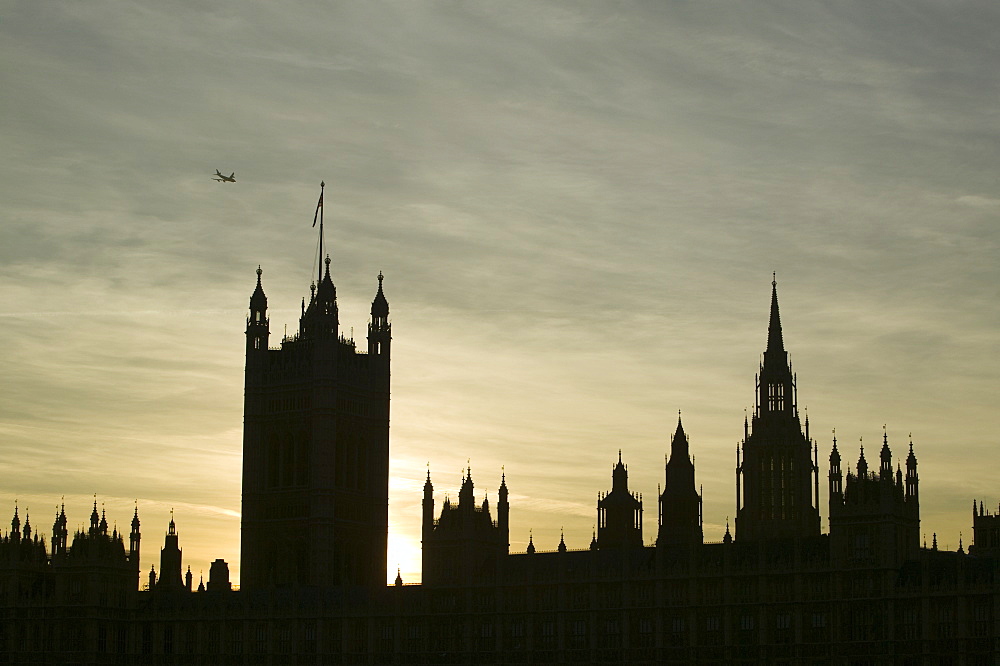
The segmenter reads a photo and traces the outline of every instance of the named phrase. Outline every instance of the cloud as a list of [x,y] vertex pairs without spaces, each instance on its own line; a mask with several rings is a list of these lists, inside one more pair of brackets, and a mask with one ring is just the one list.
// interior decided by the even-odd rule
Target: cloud
[[[0,22],[0,136],[7,158],[0,166],[1,343],[8,396],[0,408],[6,471],[22,496],[88,498],[95,490],[162,508],[175,502],[188,553],[210,562],[217,547],[237,570],[243,312],[261,263],[275,341],[295,320],[315,270],[316,237],[310,227],[319,180],[327,181],[325,223],[345,332],[363,337],[377,272],[383,270],[393,321],[393,528],[398,549],[412,548],[419,530],[417,498],[429,458],[438,493],[455,490],[469,457],[478,482],[494,493],[501,464],[519,498],[512,515],[553,548],[564,517],[569,542],[589,543],[596,492],[607,489],[618,447],[629,459],[631,485],[652,501],[677,409],[683,409],[706,498],[706,538],[721,538],[722,517],[733,514],[733,454],[765,337],[771,271],[777,271],[786,337],[816,434],[837,428],[877,437],[882,423],[916,433],[932,531],[968,520],[944,489],[974,459],[989,461],[988,433],[1000,426],[988,397],[997,393],[996,224],[997,153],[995,3],[906,4],[767,2],[741,6],[719,3],[446,6],[418,1],[312,6],[275,2],[170,9],[155,3],[83,8],[72,3],[18,4]],[[221,188],[209,178],[216,168],[238,172],[237,186]],[[988,497],[988,480],[977,478],[969,492]]]

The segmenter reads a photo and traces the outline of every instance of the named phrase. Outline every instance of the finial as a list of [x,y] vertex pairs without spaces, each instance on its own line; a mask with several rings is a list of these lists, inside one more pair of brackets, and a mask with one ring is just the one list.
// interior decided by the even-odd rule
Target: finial
[[379,285],[381,289],[381,287],[383,280],[383,274],[381,270],[380,269],[378,276]]
[[321,188],[325,188],[325,182],[323,181],[321,181]]
[[772,272],[772,286],[775,287],[776,285],[776,272]]
[[256,273],[258,277],[258,281],[259,281],[262,274],[262,269],[260,265],[258,265],[258,267],[256,271]]
[[325,265],[326,265],[328,269],[331,263],[331,259],[329,254],[327,254],[324,260]]

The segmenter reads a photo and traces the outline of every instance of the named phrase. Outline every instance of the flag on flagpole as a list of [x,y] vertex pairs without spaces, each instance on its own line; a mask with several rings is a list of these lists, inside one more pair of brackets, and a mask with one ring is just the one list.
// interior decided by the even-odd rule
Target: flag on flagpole
[[321,187],[321,193],[317,205],[316,211],[314,215],[314,221],[312,226],[315,227],[321,210],[323,207],[323,191]]

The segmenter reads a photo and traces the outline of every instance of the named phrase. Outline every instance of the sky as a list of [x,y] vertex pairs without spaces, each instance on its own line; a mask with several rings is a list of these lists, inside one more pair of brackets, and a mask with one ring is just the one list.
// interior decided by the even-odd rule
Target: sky
[[[772,274],[776,273],[784,336],[820,455],[823,530],[827,529],[826,473],[833,429],[852,468],[862,439],[874,460],[884,431],[897,463],[912,442],[919,461],[922,532],[951,550],[972,540],[970,502],[998,505],[1000,360],[1000,4],[990,1],[528,2],[10,2],[0,9],[0,461],[0,514],[18,509],[48,539],[56,505],[65,502],[71,530],[87,522],[94,500],[123,529],[137,504],[143,528],[142,571],[156,564],[171,511],[194,576],[222,557],[238,583],[244,327],[258,264],[269,301],[272,340],[296,330],[300,304],[316,271],[317,234],[311,227],[321,180],[326,182],[325,223],[343,330],[362,341],[381,270],[393,328],[389,570],[419,582],[420,499],[428,464],[438,500],[457,493],[464,469],[471,468],[477,499],[494,502],[503,469],[511,496],[511,550],[555,549],[562,529],[569,548],[587,548],[619,450],[645,506],[644,541],[656,538],[656,492],[680,409],[704,493],[704,539],[717,542],[735,513],[735,453],[766,338]],[[213,182],[214,170],[236,173],[236,184]]]

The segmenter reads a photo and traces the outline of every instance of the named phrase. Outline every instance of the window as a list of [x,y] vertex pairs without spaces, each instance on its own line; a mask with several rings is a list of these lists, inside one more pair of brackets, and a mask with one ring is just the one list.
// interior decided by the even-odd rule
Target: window
[[768,384],[768,411],[782,411],[784,408],[784,384]]

